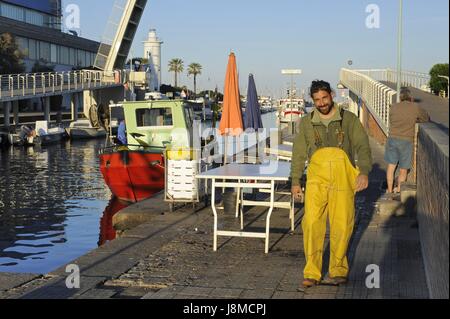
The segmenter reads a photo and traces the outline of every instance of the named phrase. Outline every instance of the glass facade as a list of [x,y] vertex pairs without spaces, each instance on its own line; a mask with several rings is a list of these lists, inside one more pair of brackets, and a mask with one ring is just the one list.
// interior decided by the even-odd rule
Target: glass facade
[[24,52],[27,58],[33,60],[38,60],[42,59],[48,62],[56,64],[85,67],[92,66],[95,59],[96,53],[69,47],[53,44],[47,42],[34,40],[21,37],[16,37],[16,40],[19,45],[20,50]]
[[[24,52],[26,58],[30,60],[42,60],[54,64],[81,67],[88,67],[94,64],[96,53],[62,45],[37,40],[30,38],[15,36],[20,49]],[[34,0],[27,1],[23,0],[19,1],[7,1],[11,3],[0,0],[0,16],[41,27],[46,27],[61,30],[60,23],[61,18],[56,13],[52,14],[53,4],[60,6],[60,0],[48,0],[48,2],[33,2]],[[51,8],[45,11],[40,6]]]
[[48,14],[34,10],[23,7],[17,6],[7,3],[0,1],[0,16],[31,24],[43,27],[47,27],[55,29],[61,29],[61,18],[57,16]]

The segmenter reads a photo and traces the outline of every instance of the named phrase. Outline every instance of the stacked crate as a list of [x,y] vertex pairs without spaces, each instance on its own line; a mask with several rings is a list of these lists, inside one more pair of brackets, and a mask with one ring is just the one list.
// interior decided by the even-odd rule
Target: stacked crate
[[198,199],[199,195],[198,182],[195,177],[199,172],[198,163],[194,160],[168,160],[167,171],[167,193],[169,197],[175,200],[185,200],[190,201]]

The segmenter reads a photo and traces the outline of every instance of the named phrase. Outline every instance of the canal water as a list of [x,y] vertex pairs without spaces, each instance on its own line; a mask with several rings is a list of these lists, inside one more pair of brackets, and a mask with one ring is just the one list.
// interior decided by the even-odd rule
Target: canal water
[[[105,184],[99,169],[98,151],[104,146],[105,140],[94,140],[92,141],[69,141],[48,147],[12,148],[0,150],[0,272],[45,274],[54,270],[87,253],[115,237],[115,233],[112,228],[112,216],[127,205],[111,197],[111,193]],[[266,128],[275,128],[275,113],[263,114],[263,122]]]
[[40,273],[45,274],[97,247],[99,243],[105,240],[101,237],[109,234],[110,230],[101,228],[101,219],[111,198],[111,193],[103,181],[99,168],[98,151],[104,144],[104,140],[83,142],[68,142],[48,147],[12,148],[1,150],[0,177],[0,272]]

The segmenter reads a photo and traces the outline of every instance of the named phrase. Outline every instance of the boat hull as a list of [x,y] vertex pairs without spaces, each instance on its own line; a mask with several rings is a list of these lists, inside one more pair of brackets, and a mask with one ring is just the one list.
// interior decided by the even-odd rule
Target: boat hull
[[301,111],[297,111],[296,110],[292,111],[283,111],[280,120],[282,122],[296,122],[304,115]]
[[66,135],[67,134],[63,132],[61,133],[53,133],[45,135],[42,135],[37,138],[37,144],[40,144],[44,146],[58,143],[65,139]]
[[164,161],[162,153],[154,153],[139,151],[127,151],[120,151],[100,154],[100,169],[106,183],[114,195],[123,201],[132,202],[138,202],[151,197],[157,193],[164,189],[165,174],[164,167]]
[[102,138],[106,137],[107,133],[104,129],[90,128],[68,128],[67,131],[71,139],[89,139]]

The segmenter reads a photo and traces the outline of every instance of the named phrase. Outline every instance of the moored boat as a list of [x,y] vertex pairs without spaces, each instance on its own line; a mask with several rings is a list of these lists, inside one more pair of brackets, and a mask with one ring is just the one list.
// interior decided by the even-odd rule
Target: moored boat
[[303,117],[306,113],[304,100],[299,98],[294,98],[292,99],[285,99],[279,100],[279,113],[278,115],[281,123],[297,122],[301,117]]
[[90,120],[78,120],[71,123],[69,128],[67,128],[67,132],[71,139],[89,139],[102,138],[106,137],[107,133],[105,129],[100,127],[92,127]]
[[48,121],[37,121],[36,124],[36,132],[35,143],[38,144],[44,145],[48,145],[60,142],[64,139],[67,135],[66,131],[62,128],[59,127],[51,128],[48,127]]
[[191,146],[190,137],[190,132],[193,126],[194,114],[192,107],[182,101],[170,101],[124,102],[123,106],[126,124],[128,144],[108,147],[100,151],[100,169],[106,183],[113,194],[122,200],[130,202],[138,202],[150,197],[164,189],[165,178],[164,157],[164,150],[170,146],[187,148]]

